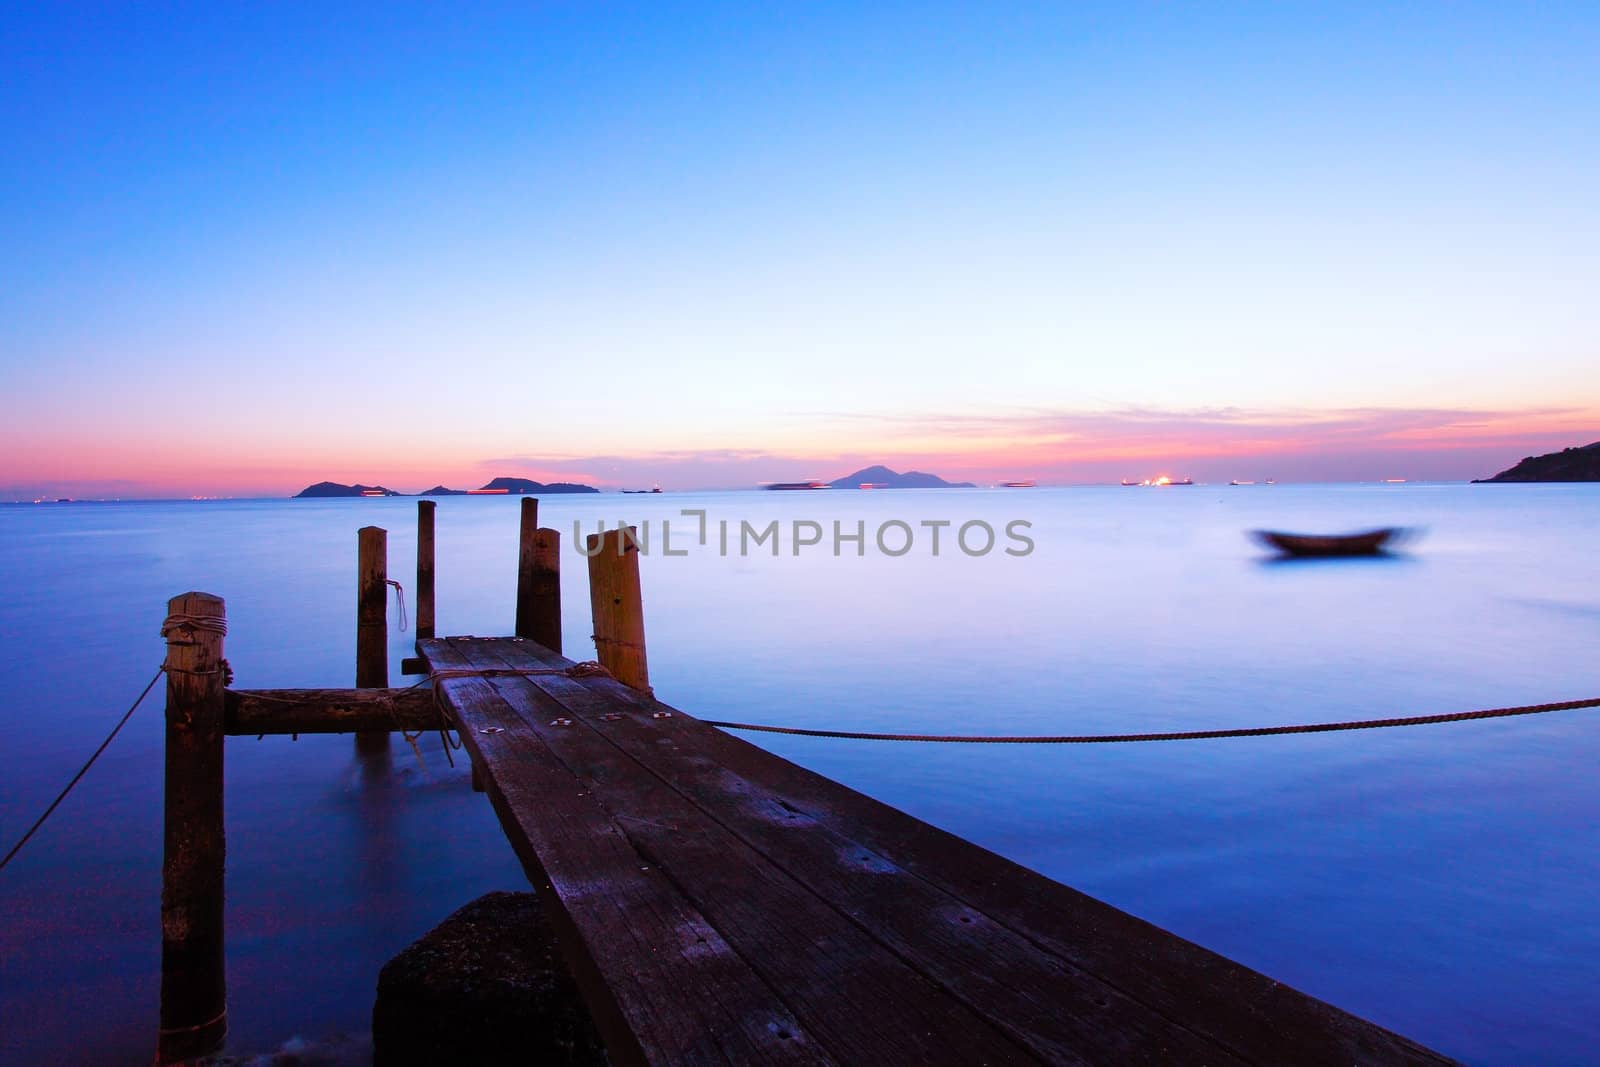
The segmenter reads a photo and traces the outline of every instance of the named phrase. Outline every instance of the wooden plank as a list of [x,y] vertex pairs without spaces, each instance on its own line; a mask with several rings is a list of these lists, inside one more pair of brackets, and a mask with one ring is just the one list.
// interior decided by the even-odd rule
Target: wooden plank
[[[954,896],[903,869],[873,850],[783,803],[764,788],[701,755],[696,734],[712,730],[680,712],[663,722],[636,710],[618,716],[624,705],[587,682],[554,675],[529,680],[556,700],[555,714],[581,719],[768,861],[785,871],[917,971],[953,993],[962,1003],[1048,1063],[1240,1064],[1242,1060],[1048,952]],[[507,668],[560,666],[560,659],[530,643],[505,640],[485,644]]]
[[[891,1058],[914,1063],[1091,1063],[1060,1048],[1036,1057],[1009,1040],[1002,1029],[888,948],[885,943],[821,898],[802,872],[791,872],[756,850],[586,723],[569,718],[542,685],[564,682],[582,689],[581,683],[555,678],[493,677],[492,684],[520,711],[556,756],[598,797],[641,854],[650,858],[784,1000],[797,1017],[843,1063],[874,1063]],[[482,667],[505,666],[492,650],[517,646],[511,642],[475,642],[463,649]],[[859,870],[853,873],[864,889],[891,895],[902,889],[887,872],[873,872],[863,879]],[[1188,1063],[1218,1058],[1218,1050],[1208,1047],[1206,1057],[1190,1057]]]
[[[565,957],[616,1063],[725,1063],[822,1064],[835,1062],[782,1004],[778,997],[647,857],[641,856],[596,796],[557,760],[527,722],[486,679],[453,677],[439,682],[475,764],[485,768],[489,796],[508,836],[556,926]],[[419,642],[419,650],[436,668],[469,667],[468,660],[442,640]]]
[[439,729],[444,720],[431,687],[378,689],[304,689],[228,690],[225,695],[224,731],[230,735],[253,736],[262,735],[340,733],[358,731],[410,731]]
[[[708,728],[673,708],[673,718],[655,721],[662,731],[655,746],[663,758],[672,753],[681,765],[661,770],[693,791],[718,782],[714,774],[693,785],[706,766],[719,767],[739,778],[759,783],[781,807],[862,845],[885,862],[918,877],[1069,964],[1246,1060],[1263,1063],[1449,1063],[1448,1059],[1405,1038],[1309,996],[1119,910],[720,731]],[[650,715],[668,708],[610,679],[596,678],[583,683],[611,701]],[[562,663],[541,649],[523,648],[529,666]],[[556,682],[544,677],[539,684],[555,689]],[[633,713],[616,724],[638,719]]]

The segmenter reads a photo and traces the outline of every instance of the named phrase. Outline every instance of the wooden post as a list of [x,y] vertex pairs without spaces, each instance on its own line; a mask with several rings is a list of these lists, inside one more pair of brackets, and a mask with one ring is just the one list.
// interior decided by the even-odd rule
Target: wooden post
[[162,955],[157,1063],[165,1064],[196,1058],[220,1047],[227,1030],[224,955],[224,836],[223,791],[225,698],[224,661],[225,605],[221,597],[192,591],[169,600],[169,616],[162,629],[167,645],[163,882],[161,897]]
[[634,526],[587,536],[593,632],[599,662],[618,680],[637,690],[649,692],[637,543]]
[[553,651],[560,653],[562,644],[560,594],[560,533],[554,529],[540,528],[535,531],[532,541],[530,567],[519,569],[518,608],[516,634],[533,640]]
[[518,636],[530,636],[530,632],[534,627],[535,607],[537,519],[537,498],[525,497],[521,501],[515,620],[514,633]]
[[[358,586],[356,684],[357,688],[386,688],[388,684],[387,640],[387,530],[369,525],[358,531]],[[357,733],[357,749],[361,752],[387,752],[389,745],[389,732],[366,731]]]
[[431,500],[418,500],[416,599],[416,622],[415,633],[417,640],[435,637],[435,585],[434,580],[435,540],[434,535],[436,502]]

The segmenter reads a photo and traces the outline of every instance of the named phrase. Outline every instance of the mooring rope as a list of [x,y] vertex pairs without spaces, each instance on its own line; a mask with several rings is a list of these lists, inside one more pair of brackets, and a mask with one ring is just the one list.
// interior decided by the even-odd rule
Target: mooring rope
[[227,630],[227,622],[224,616],[199,616],[176,612],[168,615],[162,624],[160,635],[165,638],[175,629],[204,630],[226,636]]
[[950,735],[887,733],[805,728],[700,719],[708,725],[726,729],[824,738],[881,741],[1001,744],[1080,744],[1202,740],[1332,732],[1424,725],[1519,716],[1600,707],[1600,697],[1583,700],[1418,716],[1275,726],[1126,734],[1072,735]]
[[407,621],[406,606],[403,587],[398,580],[386,579],[385,584],[394,588],[396,594],[399,619],[398,628],[399,632],[404,633],[407,628]]
[[0,870],[4,869],[28,842],[84,776],[129,720],[167,668],[162,665],[127,711],[112,729],[105,739],[58,795],[33,824],[0,861]]

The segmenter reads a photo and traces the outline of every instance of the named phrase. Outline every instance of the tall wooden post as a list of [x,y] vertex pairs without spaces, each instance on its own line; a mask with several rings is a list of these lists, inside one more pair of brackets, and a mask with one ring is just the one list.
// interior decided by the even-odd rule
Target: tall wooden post
[[618,680],[635,689],[649,692],[638,553],[634,526],[587,536],[593,632],[599,662]]
[[537,510],[538,502],[536,498],[524,497],[521,501],[516,596],[516,607],[514,633],[518,636],[530,636],[529,632],[533,627],[536,573]]
[[161,898],[162,956],[157,1063],[172,1063],[205,1055],[220,1046],[227,1030],[224,955],[224,639],[226,620],[223,598],[192,591],[171,599],[162,633],[167,640],[163,883]]
[[418,639],[435,637],[435,598],[434,565],[435,555],[434,538],[436,502],[431,500],[418,500],[416,595],[416,621],[415,634]]
[[[369,526],[358,530],[358,580],[356,686],[360,688],[384,688],[388,686],[387,607],[387,537],[385,529]],[[389,733],[379,731],[364,731],[357,734],[357,749],[361,752],[386,752],[389,746]]]
[[528,566],[519,568],[518,605],[516,635],[534,640],[558,654],[562,649],[560,591],[560,533],[555,529],[539,528],[533,534],[530,553],[525,556]]

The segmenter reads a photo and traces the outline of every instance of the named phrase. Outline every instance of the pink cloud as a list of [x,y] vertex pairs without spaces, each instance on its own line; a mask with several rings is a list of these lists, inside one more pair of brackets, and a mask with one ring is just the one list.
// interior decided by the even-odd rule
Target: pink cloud
[[1132,408],[1104,411],[1038,408],[986,413],[811,413],[800,417],[811,431],[808,444],[782,448],[663,449],[626,454],[529,454],[480,459],[461,458],[416,438],[401,452],[371,446],[357,455],[308,438],[251,451],[195,448],[190,442],[138,443],[116,448],[111,441],[27,441],[0,464],[0,499],[66,496],[288,495],[316,480],[377,483],[412,493],[439,483],[462,489],[497,475],[516,475],[543,481],[579,481],[605,488],[740,488],[772,481],[834,478],[875,462],[983,484],[1026,477],[1059,485],[1168,474],[1210,481],[1272,477],[1282,481],[1369,480],[1387,477],[1458,480],[1490,475],[1523,457],[1600,439],[1600,412],[1582,408],[1484,409],[1371,407],[1331,410],[1221,408],[1181,411]]

